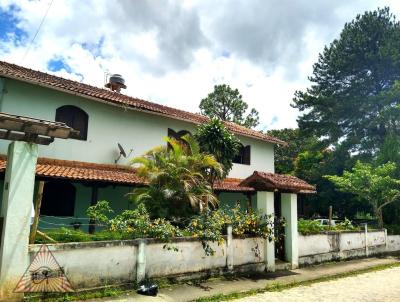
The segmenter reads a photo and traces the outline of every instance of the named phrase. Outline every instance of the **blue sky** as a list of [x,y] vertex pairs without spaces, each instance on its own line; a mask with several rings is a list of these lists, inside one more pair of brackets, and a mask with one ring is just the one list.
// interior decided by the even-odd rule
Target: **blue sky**
[[20,43],[28,38],[28,34],[17,26],[19,21],[16,15],[18,9],[15,5],[11,5],[8,10],[0,9],[0,41],[11,41],[16,43]]

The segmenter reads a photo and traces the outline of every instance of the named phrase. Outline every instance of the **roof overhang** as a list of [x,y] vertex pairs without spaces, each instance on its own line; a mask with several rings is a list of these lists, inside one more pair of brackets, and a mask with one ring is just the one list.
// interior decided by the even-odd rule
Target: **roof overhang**
[[0,139],[4,139],[16,141],[22,141],[45,145],[49,145],[56,138],[66,139],[71,137],[71,135],[75,135],[80,132],[69,127],[64,123],[42,120],[34,118],[14,115],[6,113],[0,112]]
[[309,184],[305,181],[298,178],[294,176],[277,174],[273,173],[268,173],[255,171],[252,175],[245,179],[240,183],[240,186],[251,187],[258,191],[275,191],[295,193],[306,194],[316,193],[316,189],[315,186]]

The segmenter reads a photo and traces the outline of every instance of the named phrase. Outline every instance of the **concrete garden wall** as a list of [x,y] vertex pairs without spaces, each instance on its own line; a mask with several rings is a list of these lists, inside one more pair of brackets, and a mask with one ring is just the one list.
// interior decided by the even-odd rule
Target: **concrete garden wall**
[[[221,247],[216,244],[211,245],[216,253],[212,256],[206,256],[200,241],[195,238],[176,238],[170,246],[177,247],[178,251],[163,249],[164,244],[151,239],[146,239],[144,263],[139,264],[139,245],[142,240],[113,241],[76,243],[49,244],[48,247],[60,265],[65,271],[66,275],[75,289],[89,288],[107,285],[137,282],[141,265],[145,272],[145,277],[152,278],[170,276],[178,276],[187,274],[194,275],[200,275],[212,272],[221,272],[228,271],[228,265],[231,260],[234,266],[233,270],[264,270],[263,256],[264,252],[264,240],[259,238],[232,239],[232,249],[227,248],[227,240]],[[31,245],[29,254],[31,262],[41,245]]]
[[[175,238],[169,247],[176,247],[178,251],[170,250],[163,248],[164,244],[153,239],[75,243],[49,244],[48,247],[64,271],[75,289],[89,288],[107,285],[114,285],[135,282],[144,278],[175,277],[196,277],[212,273],[222,273],[232,271],[261,271],[265,269],[264,258],[266,253],[264,240],[260,238],[237,238],[225,237],[225,243],[219,246],[215,244],[211,245],[215,252],[214,256],[206,256],[200,241],[195,238]],[[365,247],[365,232],[355,232],[329,233],[303,236],[299,234],[299,264],[302,266],[314,264],[326,261],[342,260],[400,251],[400,235],[386,236],[385,231],[370,231],[367,236],[368,248]],[[31,245],[29,249],[29,255],[31,262],[41,245]],[[141,246],[144,250],[141,254]]]
[[323,234],[309,235],[303,235],[299,234],[299,264],[304,266],[327,261],[342,260],[353,258],[369,256],[391,252],[395,252],[400,251],[400,235],[387,236],[385,230],[378,230],[376,231],[369,231],[367,234],[367,246],[365,241],[366,236],[364,231],[354,232],[328,232]]

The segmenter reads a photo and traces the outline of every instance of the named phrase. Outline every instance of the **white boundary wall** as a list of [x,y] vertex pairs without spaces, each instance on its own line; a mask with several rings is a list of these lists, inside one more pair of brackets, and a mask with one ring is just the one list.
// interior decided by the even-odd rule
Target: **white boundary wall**
[[[264,257],[264,239],[258,238],[248,238],[238,239],[234,238],[232,242],[233,248],[227,249],[226,240],[224,245],[210,244],[215,251],[214,256],[206,256],[200,241],[195,238],[176,238],[170,246],[177,247],[178,251],[170,250],[163,248],[164,244],[151,239],[119,241],[86,242],[78,243],[49,244],[48,247],[62,268],[75,289],[89,288],[107,285],[113,285],[136,282],[144,278],[152,278],[168,276],[178,276],[188,274],[192,276],[198,274],[220,273],[229,271],[228,264],[229,257],[233,258],[233,271],[261,271],[265,270]],[[41,245],[31,245],[29,254],[31,262]],[[139,243],[145,241],[142,258],[139,254]]]
[[386,230],[378,230],[376,231],[370,231],[366,234],[364,231],[352,232],[329,232],[321,234],[311,235],[303,235],[299,234],[299,264],[303,266],[329,261],[338,260],[343,260],[351,258],[364,257],[381,254],[400,251],[400,235],[391,235],[387,236]]
[[[90,288],[108,285],[115,285],[140,281],[146,278],[169,277],[197,277],[213,273],[222,273],[232,271],[265,271],[264,256],[266,252],[265,247],[265,240],[260,238],[233,238],[230,247],[227,239],[223,245],[211,244],[216,253],[212,256],[206,256],[200,241],[195,238],[176,238],[170,245],[178,248],[178,252],[163,248],[164,244],[152,239],[144,239],[121,241],[111,241],[91,242],[52,244],[47,245],[51,251],[75,289]],[[400,235],[386,236],[386,231],[372,231],[367,234],[368,247],[365,243],[365,232],[357,232],[328,233],[304,236],[299,234],[299,264],[303,266],[328,261],[362,257],[400,251]],[[29,255],[31,262],[41,245],[29,245]]]

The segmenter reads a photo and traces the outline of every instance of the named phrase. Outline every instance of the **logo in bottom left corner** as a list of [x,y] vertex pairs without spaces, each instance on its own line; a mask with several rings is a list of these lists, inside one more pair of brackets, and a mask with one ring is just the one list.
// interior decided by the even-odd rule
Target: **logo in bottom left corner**
[[46,245],[42,245],[34,257],[31,263],[13,291],[17,293],[38,292],[73,292],[74,290],[64,271],[59,264],[52,253]]

